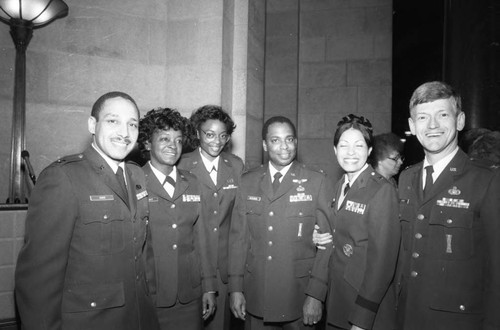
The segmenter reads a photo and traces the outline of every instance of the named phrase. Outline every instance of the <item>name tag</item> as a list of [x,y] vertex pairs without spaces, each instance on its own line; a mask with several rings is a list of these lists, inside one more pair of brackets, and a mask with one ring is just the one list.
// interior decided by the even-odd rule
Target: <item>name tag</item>
[[450,207],[457,208],[463,208],[468,209],[470,205],[470,203],[466,202],[462,199],[444,198],[440,200],[435,201],[438,206]]
[[234,184],[230,184],[227,186],[221,188],[224,189],[235,189],[239,187],[234,185]]
[[137,193],[136,196],[137,200],[140,200],[145,197],[148,196],[148,193],[145,189],[144,191]]
[[348,211],[363,215],[366,209],[366,204],[359,203],[347,200],[345,209]]
[[296,195],[291,195],[290,198],[290,202],[298,202],[311,201],[313,200],[312,195],[307,195],[304,193],[299,193]]
[[257,196],[247,196],[247,200],[252,201],[261,201],[261,197]]
[[90,195],[90,201],[110,201],[114,200],[114,195]]
[[183,202],[200,202],[200,195],[182,195],[182,198]]
[[149,199],[148,197],[148,202],[158,202],[159,198],[158,200],[158,197],[150,197]]

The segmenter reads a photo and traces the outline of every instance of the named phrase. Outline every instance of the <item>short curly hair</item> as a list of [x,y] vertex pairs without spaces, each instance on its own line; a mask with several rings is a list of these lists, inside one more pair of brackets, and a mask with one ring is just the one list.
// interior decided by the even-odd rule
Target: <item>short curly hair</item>
[[219,120],[225,125],[227,134],[230,135],[232,134],[236,127],[232,119],[227,112],[224,111],[221,106],[213,105],[204,105],[193,112],[190,118],[191,125],[195,131],[192,132],[195,134],[191,137],[192,143],[192,147],[195,148],[199,146],[199,140],[196,135],[196,131],[199,131],[202,124],[209,120]]
[[404,144],[399,136],[391,132],[388,133],[380,134],[373,137],[373,149],[368,161],[376,169],[378,162],[390,157],[391,152],[395,151],[402,155],[404,148]]
[[193,133],[193,129],[188,119],[184,117],[176,110],[168,108],[159,108],[148,111],[147,114],[139,121],[139,129],[138,144],[141,156],[147,159],[149,158],[149,152],[146,148],[146,143],[151,141],[153,134],[158,131],[171,129],[182,132],[183,138],[183,146],[190,143],[189,138]]

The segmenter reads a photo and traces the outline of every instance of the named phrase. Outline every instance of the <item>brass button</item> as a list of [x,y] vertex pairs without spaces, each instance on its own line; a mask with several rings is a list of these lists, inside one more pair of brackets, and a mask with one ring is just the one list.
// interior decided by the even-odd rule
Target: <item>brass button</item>
[[418,220],[423,220],[425,218],[423,214],[418,214],[417,217]]
[[268,231],[272,231],[273,230],[273,226],[269,226],[268,229]]
[[177,245],[175,243],[172,247],[173,250],[176,250],[177,249]]
[[177,228],[177,224],[172,224],[172,228],[175,229]]
[[411,274],[412,277],[417,277],[418,275],[418,273],[416,271],[412,271]]
[[91,302],[90,305],[92,307],[96,307],[97,306],[96,302]]
[[453,220],[451,219],[447,219],[447,221],[445,221],[449,224],[452,224],[453,222]]
[[416,240],[417,239],[421,239],[422,238],[422,234],[418,233],[416,234],[415,235]]
[[173,204],[169,207],[171,208],[172,208],[172,209],[176,207],[175,204]]
[[272,260],[272,256],[268,256],[267,258],[270,262]]
[[269,214],[269,216],[274,216],[274,212],[272,211],[270,211]]
[[415,252],[412,254],[413,259],[414,258],[418,258],[419,257],[419,253]]

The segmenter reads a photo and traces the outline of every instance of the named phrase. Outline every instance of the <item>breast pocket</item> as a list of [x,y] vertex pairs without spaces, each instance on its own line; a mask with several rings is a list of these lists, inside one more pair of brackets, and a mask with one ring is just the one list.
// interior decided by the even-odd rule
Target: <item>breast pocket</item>
[[248,226],[251,234],[254,238],[260,237],[260,233],[262,232],[265,225],[265,222],[261,220],[264,205],[262,201],[246,200],[246,214]]
[[82,253],[93,255],[100,255],[117,253],[123,250],[125,246],[124,229],[126,214],[124,210],[125,207],[113,200],[109,201],[102,201],[82,203],[80,209],[80,215],[81,221],[76,224],[73,241],[76,248],[80,249]]
[[431,249],[431,253],[443,259],[450,260],[456,260],[469,258],[474,254],[473,233],[472,229],[474,216],[472,210],[458,208],[437,206],[433,210],[429,221],[430,225],[429,238],[432,243]]

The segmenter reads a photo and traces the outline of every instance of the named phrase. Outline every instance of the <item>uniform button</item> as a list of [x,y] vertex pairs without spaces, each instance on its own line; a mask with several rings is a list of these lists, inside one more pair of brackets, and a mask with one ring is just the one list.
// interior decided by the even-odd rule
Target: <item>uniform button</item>
[[465,310],[465,306],[464,305],[460,305],[459,308],[462,312],[463,311]]
[[146,218],[145,224],[148,225],[149,224],[149,220],[147,219]]
[[104,215],[103,218],[104,219],[108,219],[108,215]]
[[173,250],[176,250],[177,249],[177,245],[175,243],[172,247]]
[[451,219],[447,219],[447,221],[445,221],[449,224],[452,224],[453,222],[453,220]]
[[218,228],[216,227],[212,230],[215,232],[219,231],[218,230]]
[[133,237],[133,241],[136,242],[137,240],[137,238],[135,237]]
[[412,254],[413,259],[414,258],[418,258],[419,257],[419,253],[415,252],[413,253]]
[[423,214],[418,214],[417,217],[418,220],[423,220],[425,218]]
[[268,231],[272,231],[273,230],[273,226],[269,226],[268,229]]
[[273,244],[272,240],[271,242],[270,240],[268,243],[269,246],[272,246]]
[[90,305],[92,307],[96,307],[97,306],[96,302],[91,302]]
[[301,212],[299,212],[299,216],[303,216],[303,213]]
[[333,229],[333,233],[337,232],[336,231],[336,229]]
[[137,256],[134,256],[134,260],[137,261],[138,260]]
[[173,204],[169,207],[171,208],[172,208],[172,209],[176,207],[175,204]]
[[267,258],[270,262],[272,260],[272,256],[268,256]]
[[269,214],[269,216],[274,216],[274,212],[272,211],[270,211]]
[[172,224],[172,228],[175,228],[173,229],[177,228],[177,224]]
[[139,281],[139,275],[136,276],[136,281]]
[[212,213],[215,215],[218,213],[216,210]]
[[412,271],[411,273],[411,277],[417,277],[418,275],[419,274],[415,271]]
[[216,197],[218,196],[217,192],[214,192],[213,196]]
[[415,236],[416,239],[421,239],[422,238],[422,234],[418,233],[416,233]]

